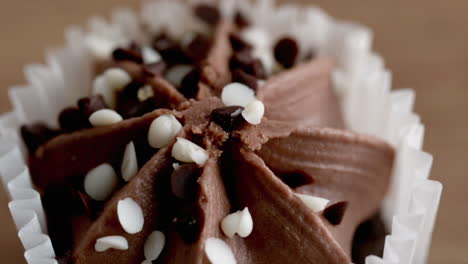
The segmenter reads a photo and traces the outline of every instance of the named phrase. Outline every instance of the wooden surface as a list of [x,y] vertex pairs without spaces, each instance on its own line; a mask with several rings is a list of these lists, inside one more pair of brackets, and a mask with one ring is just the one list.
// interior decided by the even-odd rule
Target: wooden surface
[[[353,20],[366,24],[376,31],[375,49],[386,58],[388,67],[394,72],[394,86],[400,88],[414,88],[417,92],[417,101],[416,108],[426,126],[425,149],[435,155],[435,162],[432,173],[432,178],[444,182],[444,192],[433,240],[429,263],[468,263],[468,229],[466,224],[468,216],[468,116],[468,0],[415,0],[411,1],[403,0],[381,1],[369,0],[353,1],[331,0],[319,0],[315,1],[301,1],[319,5],[336,17]],[[83,24],[90,15],[105,15],[112,6],[138,6],[138,1],[112,0],[88,0],[74,1],[52,0],[16,0],[3,2],[0,11],[0,30],[2,34],[0,48],[1,67],[0,88],[0,112],[8,111],[10,107],[7,98],[7,87],[24,82],[22,75],[22,68],[25,63],[43,62],[44,52],[48,47],[61,45],[64,26],[71,24]],[[4,193],[0,191],[0,263],[24,263],[22,256],[23,252],[7,208],[7,201]]]

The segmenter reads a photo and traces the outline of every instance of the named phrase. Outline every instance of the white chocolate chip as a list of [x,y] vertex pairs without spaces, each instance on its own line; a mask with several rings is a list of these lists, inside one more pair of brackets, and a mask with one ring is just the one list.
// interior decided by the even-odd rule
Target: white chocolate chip
[[192,72],[193,67],[188,65],[178,65],[171,67],[166,74],[166,79],[172,84],[176,87],[180,86],[183,79],[191,70]]
[[157,51],[150,47],[146,46],[145,45],[142,49],[142,53],[143,61],[145,64],[149,64],[156,63],[162,60],[162,58],[160,54]]
[[178,137],[177,140],[172,149],[172,157],[179,161],[186,162],[194,162],[201,166],[207,161],[208,157],[208,153],[204,149],[192,142],[186,139]]
[[227,216],[222,220],[221,227],[226,236],[230,238],[234,237],[236,233],[240,236],[244,238],[250,235],[253,229],[253,221],[250,213],[247,207],[242,210],[243,211],[238,211]]
[[141,264],[152,264],[153,262],[148,260],[144,260]]
[[135,147],[133,142],[129,142],[126,147],[125,150],[121,167],[121,173],[123,178],[126,182],[130,181],[132,177],[136,175],[138,171],[138,165]]
[[89,171],[85,177],[84,182],[84,189],[87,195],[93,199],[99,201],[103,201],[107,200],[118,185],[118,177],[113,168],[109,164],[105,163],[100,165],[93,169]]
[[268,74],[275,73],[278,69],[279,65],[274,58],[272,52],[271,52],[273,44],[272,45],[272,40],[267,32],[260,28],[252,27],[247,29],[242,32],[242,36],[248,43],[252,44],[254,48],[253,51],[253,56],[260,59],[264,68]]
[[130,75],[124,70],[119,68],[110,68],[103,73],[110,87],[115,90],[121,90],[131,83],[132,79]]
[[251,101],[256,100],[254,91],[247,86],[243,84],[239,83],[232,83],[225,86],[222,91],[221,98],[223,103],[227,106],[240,106],[244,107],[248,105]]
[[93,94],[98,94],[102,95],[105,102],[110,108],[115,108],[116,104],[116,97],[114,89],[111,87],[107,81],[107,78],[103,75],[99,75],[101,76],[96,77],[93,82]]
[[85,47],[90,55],[99,60],[106,60],[110,59],[113,51],[116,48],[117,44],[111,40],[96,36],[97,35],[88,35],[85,39],[84,44],[85,42]]
[[177,170],[181,165],[178,163],[173,163],[172,166],[174,170]]
[[119,201],[117,205],[117,213],[119,221],[122,227],[127,233],[131,234],[135,234],[141,231],[143,227],[144,223],[144,219],[143,212],[140,206],[131,198],[127,198]]
[[129,84],[131,83],[132,79],[130,75],[125,71],[119,68],[110,68],[100,75],[95,78],[93,82],[93,94],[100,94],[103,96],[104,100],[109,107],[115,108],[116,104],[116,90],[121,90]]
[[118,113],[113,110],[109,109],[102,109],[93,113],[89,118],[90,123],[95,127],[107,126],[112,125],[119,122],[123,120],[123,118]]
[[232,251],[228,245],[222,240],[217,238],[208,238],[205,243],[205,253],[211,264],[236,264],[236,260]]
[[144,245],[144,255],[146,259],[146,260],[153,261],[157,259],[162,251],[164,247],[165,243],[165,236],[162,232],[158,231],[153,231],[148,237]]
[[247,122],[251,124],[256,125],[260,124],[265,112],[264,104],[260,101],[258,100],[254,100],[248,104],[242,112],[242,115]]
[[148,99],[154,97],[154,92],[152,86],[148,85],[144,85],[143,87],[139,88],[138,93],[137,91],[137,96],[140,102],[146,101]]
[[305,205],[313,211],[315,212],[319,212],[324,210],[326,206],[329,202],[329,200],[322,198],[309,195],[307,195],[296,193],[296,196],[300,198]]
[[245,208],[240,213],[240,217],[239,224],[237,232],[238,235],[244,238],[248,236],[252,233],[253,229],[253,220],[251,215],[247,207]]
[[148,136],[148,140],[151,147],[156,148],[161,148],[166,146],[170,144],[183,127],[178,120],[172,115],[163,115],[152,121],[149,129]]
[[264,30],[258,27],[251,27],[246,29],[241,33],[244,40],[249,43],[253,45],[255,49],[271,50],[272,42],[272,41],[268,33]]
[[257,49],[254,49],[253,54],[254,57],[259,58],[267,74],[271,74],[275,72],[276,72],[278,67],[275,59],[274,59],[270,49],[266,49],[261,48]]
[[107,236],[97,239],[95,245],[95,251],[99,252],[103,252],[109,249],[126,250],[128,249],[128,244],[127,239],[121,236]]

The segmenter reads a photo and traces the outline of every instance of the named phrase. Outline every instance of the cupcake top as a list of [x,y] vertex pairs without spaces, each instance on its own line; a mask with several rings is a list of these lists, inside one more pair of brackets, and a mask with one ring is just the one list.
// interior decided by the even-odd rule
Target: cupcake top
[[[58,260],[68,263],[227,263],[351,263],[354,234],[358,226],[377,212],[389,184],[394,154],[393,148],[377,139],[346,130],[340,110],[339,102],[331,84],[331,74],[335,67],[333,60],[318,56],[314,50],[302,48],[299,41],[292,35],[272,36],[250,22],[242,12],[236,12],[232,17],[224,16],[215,5],[198,4],[185,9],[191,11],[182,18],[188,23],[184,30],[169,26],[153,31],[150,25],[141,25],[145,36],[120,43],[110,41],[102,36],[89,35],[85,43],[94,66],[94,78],[88,96],[62,111],[58,117],[60,129],[52,129],[40,123],[23,126],[21,132],[29,153],[29,166],[34,183],[42,195],[50,235]],[[178,18],[172,14],[161,18],[165,24]]]

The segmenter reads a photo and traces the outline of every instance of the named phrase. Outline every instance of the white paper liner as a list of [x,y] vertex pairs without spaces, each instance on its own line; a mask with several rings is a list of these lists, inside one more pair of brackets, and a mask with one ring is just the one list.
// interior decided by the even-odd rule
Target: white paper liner
[[[421,150],[424,134],[424,127],[413,110],[415,95],[412,89],[391,90],[392,73],[385,67],[383,59],[371,49],[373,35],[368,28],[352,23],[333,19],[319,8],[291,5],[275,6],[272,0],[247,1],[223,0],[220,8],[225,15],[232,15],[235,7],[240,9],[257,25],[267,30],[275,38],[287,33],[298,38],[302,49],[313,48],[319,56],[331,56],[337,60],[338,68],[333,74],[333,82],[342,102],[342,108],[348,127],[353,130],[383,138],[393,145],[397,152],[393,174],[393,183],[383,205],[384,220],[392,233],[386,238],[383,258],[368,256],[366,264],[425,263],[442,189],[441,183],[428,179],[432,163],[432,156]],[[52,51],[47,56],[47,65],[26,65],[24,72],[29,84],[12,88],[9,94],[14,110],[0,117],[0,175],[7,189],[11,199],[9,207],[15,223],[19,231],[18,235],[25,249],[25,258],[29,264],[57,263],[52,245],[46,229],[44,212],[38,192],[33,189],[28,169],[25,163],[25,150],[18,133],[19,125],[40,120],[52,125],[57,125],[56,117],[63,108],[74,103],[79,98],[87,95],[91,84],[91,60],[85,49],[85,36],[92,35],[103,36],[118,43],[125,43],[132,39],[147,41],[139,25],[138,15],[127,9],[118,9],[113,11],[111,23],[99,17],[90,19],[87,33],[76,27],[71,27],[66,30],[67,43],[64,48]],[[203,26],[191,17],[189,7],[178,0],[161,0],[144,3],[141,16],[150,31],[157,31],[166,25],[174,36],[180,36],[188,30],[204,31]],[[171,24],[165,24],[166,19],[170,20]],[[172,18],[177,13],[177,19]]]

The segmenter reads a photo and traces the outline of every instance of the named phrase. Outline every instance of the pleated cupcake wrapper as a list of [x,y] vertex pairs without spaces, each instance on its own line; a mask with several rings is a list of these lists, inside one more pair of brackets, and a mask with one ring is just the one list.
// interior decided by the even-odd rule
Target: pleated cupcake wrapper
[[[410,89],[391,90],[392,73],[385,67],[383,58],[371,50],[373,34],[368,28],[352,23],[334,19],[317,7],[307,7],[288,4],[277,7],[271,0],[247,1],[226,0],[220,1],[223,14],[231,16],[236,8],[241,10],[254,24],[266,30],[274,39],[285,34],[293,35],[299,42],[302,50],[313,48],[318,56],[335,57],[338,66],[331,78],[340,97],[343,113],[348,126],[352,130],[376,136],[390,142],[397,150],[391,188],[383,204],[383,214],[386,225],[391,228],[391,234],[386,237],[383,258],[368,256],[365,264],[388,264],[425,263],[427,256],[442,189],[441,183],[428,179],[432,163],[432,155],[422,151],[424,128],[418,115],[413,112],[415,93]],[[92,60],[86,49],[86,40],[90,35],[107,38],[121,44],[128,43],[131,38],[145,41],[145,32],[141,29],[139,20],[143,20],[148,30],[155,31],[165,27],[175,36],[181,36],[188,31],[203,31],[203,25],[190,15],[189,5],[182,1],[170,0],[145,2],[140,15],[128,9],[113,10],[111,23],[99,17],[90,18],[87,31],[72,26],[66,30],[66,44],[64,48],[52,50],[48,53],[46,66],[35,64],[26,66],[24,71],[28,84],[11,88],[9,94],[14,110],[0,117],[0,175],[11,198],[9,206],[14,221],[19,231],[18,235],[25,249],[25,259],[32,264],[48,264],[57,263],[50,238],[47,234],[45,216],[39,194],[33,187],[26,161],[26,151],[18,132],[20,125],[37,121],[44,121],[50,125],[57,126],[57,115],[64,107],[75,104],[78,98],[88,96],[92,81]]]

